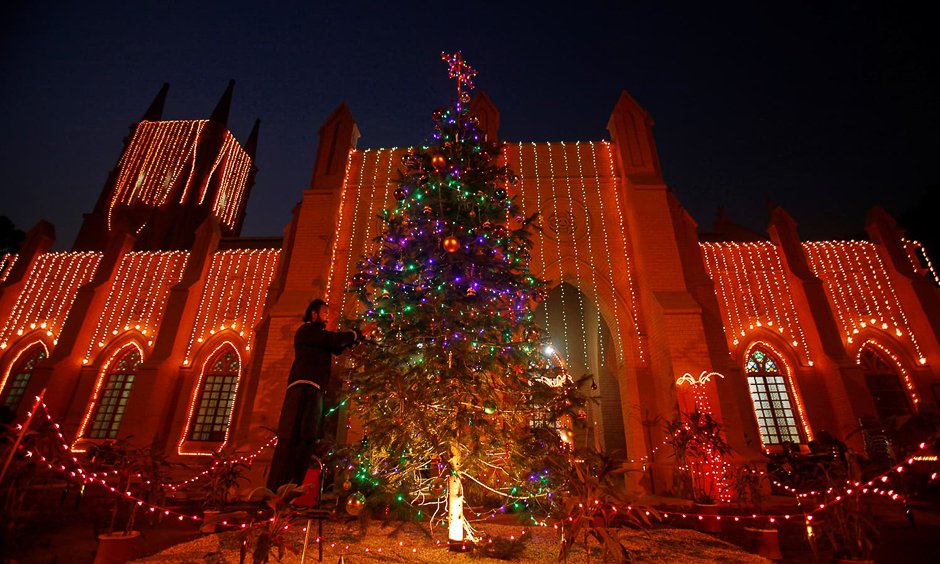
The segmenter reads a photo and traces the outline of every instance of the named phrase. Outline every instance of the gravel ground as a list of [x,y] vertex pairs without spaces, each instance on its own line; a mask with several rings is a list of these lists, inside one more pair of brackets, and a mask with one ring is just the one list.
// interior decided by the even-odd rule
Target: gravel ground
[[[394,537],[378,526],[371,527],[366,535],[362,535],[357,523],[324,522],[324,562],[337,562],[341,556],[348,562],[412,562],[431,563],[454,562],[495,563],[504,561],[448,551],[443,544],[445,531],[440,531],[435,540],[416,530],[405,531]],[[684,529],[657,529],[645,532],[629,530],[622,531],[624,541],[636,561],[686,564],[712,562],[766,563],[765,559],[746,552],[736,546],[695,531]],[[139,561],[149,563],[237,563],[239,559],[238,531],[207,536],[175,546]],[[553,529],[533,528],[520,562],[556,562],[558,558],[558,537]],[[485,526],[486,533],[507,537],[512,534],[519,534],[522,529],[516,526],[494,524]],[[574,564],[587,563],[588,559],[582,546],[573,549],[567,562]],[[316,545],[311,537],[306,562],[316,562]],[[600,548],[593,544],[591,552],[591,562],[603,562]],[[300,554],[287,553],[283,559],[284,563],[301,562]],[[289,536],[299,551],[304,537],[299,532]],[[272,553],[272,563],[277,560]]]

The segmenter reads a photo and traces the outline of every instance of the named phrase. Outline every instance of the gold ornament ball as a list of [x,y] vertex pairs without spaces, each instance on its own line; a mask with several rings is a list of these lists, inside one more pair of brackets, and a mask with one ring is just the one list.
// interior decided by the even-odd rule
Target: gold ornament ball
[[446,251],[451,253],[455,252],[460,249],[460,242],[456,237],[452,236],[447,236],[443,241],[443,247]]
[[364,496],[360,493],[356,493],[348,497],[346,504],[346,511],[352,516],[358,516],[361,512],[364,506]]
[[431,163],[434,168],[439,169],[443,168],[447,163],[447,159],[441,154],[435,154],[431,159]]

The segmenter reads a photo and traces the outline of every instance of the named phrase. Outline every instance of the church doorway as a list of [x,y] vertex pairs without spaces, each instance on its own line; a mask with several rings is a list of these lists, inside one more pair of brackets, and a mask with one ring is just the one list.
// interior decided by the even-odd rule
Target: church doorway
[[615,373],[616,351],[609,327],[601,315],[596,304],[578,288],[564,281],[551,289],[546,298],[535,312],[536,320],[550,335],[554,349],[564,361],[573,380],[577,381],[586,376],[590,376],[582,387],[582,391],[596,400],[589,403],[586,410],[585,427],[575,429],[575,447],[594,447],[619,460],[626,460],[626,443],[620,385]]

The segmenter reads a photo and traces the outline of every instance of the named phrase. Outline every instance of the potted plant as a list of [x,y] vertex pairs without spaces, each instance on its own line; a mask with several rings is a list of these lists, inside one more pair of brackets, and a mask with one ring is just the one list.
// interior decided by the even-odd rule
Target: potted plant
[[807,525],[807,532],[811,547],[818,557],[820,549],[831,550],[834,560],[841,562],[873,562],[872,557],[878,532],[871,518],[869,507],[862,498],[862,492],[849,484],[866,482],[862,474],[862,458],[836,439],[828,438],[824,441],[817,437],[817,444],[812,454],[787,453],[776,461],[775,471],[779,480],[790,488],[800,492],[810,493],[801,499],[812,512]]
[[838,562],[873,563],[873,553],[878,532],[871,518],[871,512],[858,493],[846,495],[846,482],[858,483],[862,481],[859,457],[850,451],[846,451],[831,464],[819,464],[819,473],[822,478],[822,486],[816,490],[821,492],[816,506],[826,507],[815,514],[813,522],[819,536],[833,552],[834,559]]
[[690,413],[680,413],[677,418],[665,423],[665,443],[671,446],[677,467],[677,489],[693,502],[695,511],[701,516],[698,529],[703,532],[714,533],[721,532],[721,520],[709,516],[718,516],[718,500],[731,482],[730,472],[732,467],[728,461],[732,450],[724,437],[723,427],[709,413],[696,409]]
[[204,533],[214,533],[225,509],[230,505],[234,493],[242,481],[246,479],[243,473],[251,467],[245,457],[235,451],[223,451],[213,452],[213,461],[208,470],[204,483],[204,519],[200,530]]
[[[763,514],[764,508],[764,483],[767,479],[766,473],[761,472],[755,464],[743,464],[738,467],[732,487],[738,505],[747,508],[758,514]],[[782,559],[779,540],[779,530],[768,523],[766,526],[760,526],[756,523],[752,526],[744,528],[750,534],[754,551],[761,556],[773,560],[778,560]]]
[[269,562],[272,550],[276,550],[276,558],[280,562],[285,552],[298,553],[297,548],[288,540],[287,531],[290,520],[296,516],[298,512],[292,505],[292,501],[305,493],[306,487],[286,483],[275,492],[263,487],[255,489],[249,496],[249,500],[258,499],[264,506],[255,513],[252,521],[242,532],[240,539],[240,564],[244,564],[250,552],[253,564],[265,564]]
[[[126,562],[136,556],[140,532],[134,529],[137,504],[115,496],[107,532],[98,535],[99,544],[94,564],[117,564]],[[118,492],[128,492],[134,472],[136,452],[130,445],[129,438],[117,440],[109,440],[90,446],[88,452],[91,469],[96,472],[114,472],[117,476],[117,483],[115,487]],[[123,528],[116,528],[119,513],[122,506],[127,506],[127,517]]]
[[628,470],[602,452],[586,449],[575,451],[567,464],[559,470],[562,478],[561,499],[556,515],[560,523],[561,544],[559,558],[566,560],[575,543],[583,540],[585,551],[590,562],[589,539],[594,538],[604,549],[604,561],[626,562],[630,560],[630,554],[617,535],[617,528],[624,526],[643,530],[651,525],[651,518],[658,518],[658,513],[651,509],[634,505],[627,511],[628,503],[622,494],[623,484],[614,482]]

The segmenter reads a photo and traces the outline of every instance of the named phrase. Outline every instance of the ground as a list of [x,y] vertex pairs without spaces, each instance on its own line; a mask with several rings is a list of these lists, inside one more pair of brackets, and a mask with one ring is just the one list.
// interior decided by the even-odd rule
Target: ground
[[[94,560],[98,533],[104,532],[108,524],[111,499],[92,488],[78,504],[76,491],[64,491],[59,484],[48,483],[34,491],[23,526],[12,541],[0,547],[0,562],[82,564]],[[649,532],[624,531],[626,542],[638,562],[701,562],[710,561],[757,562],[764,561],[749,553],[750,545],[742,524],[726,523],[723,533],[712,536],[689,530],[690,523],[672,517]],[[358,521],[350,518],[349,522],[324,522],[324,562],[336,562],[342,555],[347,562],[381,561],[390,562],[470,562],[470,557],[449,552],[415,529],[393,538],[376,522],[363,537]],[[136,527],[142,533],[139,553],[145,562],[238,562],[237,531],[203,536],[194,523],[172,519],[152,523],[139,518]],[[935,559],[936,539],[940,538],[940,507],[935,503],[916,506],[913,512],[916,527],[911,525],[898,505],[886,502],[875,507],[876,521],[881,534],[875,555],[876,562],[931,561]],[[803,522],[792,520],[781,525],[780,539],[785,564],[811,562],[814,556],[807,542]],[[554,529],[534,528],[533,538],[526,547],[524,562],[555,562],[558,556],[558,538]],[[521,526],[507,523],[485,525],[489,533],[507,536],[521,532]],[[587,562],[583,547],[577,546],[568,562]],[[307,562],[316,561],[316,544],[312,540]],[[300,547],[303,539],[299,532],[291,534],[291,540]],[[592,553],[592,562],[602,562],[600,553],[596,546]],[[284,562],[300,562],[298,555],[288,554]],[[819,561],[831,561],[831,554],[821,554]],[[437,529],[434,538],[443,540],[444,531]],[[199,513],[197,504],[187,508],[187,512]],[[669,504],[666,499],[655,499],[656,505]],[[487,562],[491,560],[472,558],[473,562]]]
[[[324,561],[336,562],[341,555],[346,562],[419,562],[430,563],[453,562],[496,563],[500,560],[450,552],[440,540],[434,542],[418,532],[408,532],[393,537],[379,527],[372,527],[366,535],[361,535],[358,524],[326,523],[324,529]],[[626,544],[636,560],[667,563],[724,562],[754,563],[767,562],[764,558],[743,551],[740,547],[692,530],[665,528],[647,532],[627,530],[622,533]],[[239,532],[233,532],[211,535],[175,546],[141,561],[149,564],[168,563],[239,562]],[[553,529],[531,528],[533,536],[527,543],[522,559],[516,562],[553,562],[558,560],[558,537]],[[489,534],[506,536],[519,533],[521,527],[508,525],[488,525]],[[572,550],[567,562],[574,564],[590,561],[582,546]],[[593,545],[590,562],[604,562],[600,548]],[[317,555],[315,542],[310,542],[306,562],[316,561]],[[286,564],[301,562],[301,554],[287,554],[282,561]],[[303,535],[300,531],[290,536],[292,543],[302,547]]]

